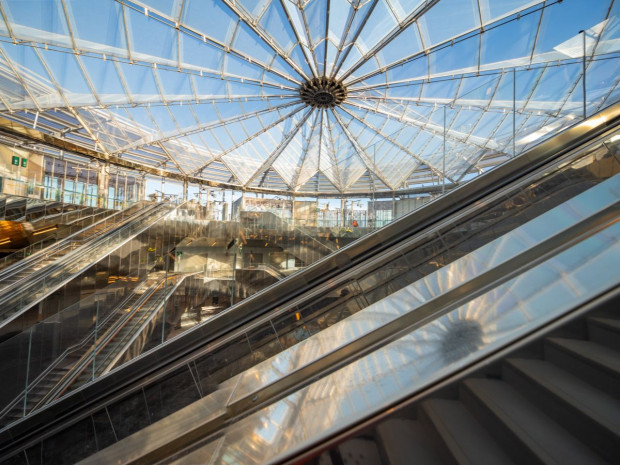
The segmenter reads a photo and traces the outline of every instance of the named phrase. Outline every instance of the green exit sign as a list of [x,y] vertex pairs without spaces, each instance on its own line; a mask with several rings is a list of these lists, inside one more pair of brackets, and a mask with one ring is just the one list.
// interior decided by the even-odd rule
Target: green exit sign
[[26,166],[27,168],[27,162],[28,160],[26,158],[22,158],[21,161],[21,166],[25,168]]
[[19,157],[17,156],[12,156],[12,164],[16,166],[19,166]]

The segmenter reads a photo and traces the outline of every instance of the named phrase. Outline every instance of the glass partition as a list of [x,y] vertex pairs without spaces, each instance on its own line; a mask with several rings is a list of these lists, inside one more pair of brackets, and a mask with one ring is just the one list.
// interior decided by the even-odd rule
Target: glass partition
[[[262,463],[288,457],[326,439],[331,435],[363,420],[428,387],[552,321],[567,311],[575,308],[601,293],[617,285],[617,277],[612,271],[620,257],[620,225],[611,222],[610,226],[511,279],[454,308],[420,324],[412,331],[308,385],[241,419],[177,455],[167,458],[178,465],[223,460],[239,463]],[[264,383],[278,378],[291,365],[301,365],[309,348],[305,351],[289,351],[289,363],[270,361],[271,366],[259,374]],[[337,325],[343,334],[354,322],[346,320]],[[225,384],[224,391],[232,388]],[[317,410],[326,414],[317,415]]]

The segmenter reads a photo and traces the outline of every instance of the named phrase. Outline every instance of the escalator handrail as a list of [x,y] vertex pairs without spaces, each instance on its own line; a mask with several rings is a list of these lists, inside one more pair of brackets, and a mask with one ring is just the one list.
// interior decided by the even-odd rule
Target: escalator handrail
[[[159,206],[165,204],[156,204],[146,209],[143,209],[124,219],[118,223],[114,223],[112,229],[105,229],[98,234],[80,239],[74,239],[64,242],[50,251],[45,250],[46,254],[39,257],[41,261],[49,256],[49,252],[58,252],[69,247],[75,247],[73,251],[68,254],[61,256],[50,265],[57,267],[61,266],[65,263],[73,260],[77,256],[88,253],[89,249],[82,249],[85,245],[91,249],[101,244],[102,241],[116,234],[120,234],[129,224],[134,222],[153,212]],[[21,279],[17,282],[11,283],[11,286],[18,286],[23,281],[32,281],[34,274],[41,271],[37,270],[30,275]],[[0,302],[6,300],[4,296],[0,293]]]
[[[86,256],[93,252],[97,253],[100,249],[105,248],[107,240],[112,237],[121,235],[130,225],[137,224],[141,228],[147,228],[149,224],[140,220],[146,216],[161,213],[159,209],[164,209],[170,207],[168,203],[161,203],[150,209],[144,210],[130,221],[94,239],[94,242],[87,241],[84,245],[73,250],[69,253],[61,257],[53,263],[41,270],[36,271],[32,275],[27,276],[12,284],[6,293],[0,296],[0,306],[6,314],[5,308],[10,308],[10,302],[18,298],[27,290],[37,288],[41,282],[50,277],[55,272],[62,273],[63,267],[75,265],[76,259],[78,264],[82,263],[79,258]],[[37,302],[41,300],[42,296],[39,300],[34,300],[30,302],[19,311],[11,314],[3,320],[1,324],[6,324]],[[165,211],[163,215],[169,214],[169,211]]]
[[[118,333],[144,304],[150,299],[164,282],[163,279],[155,284],[142,295],[134,304],[129,312],[111,328],[106,333],[98,343],[97,347],[93,346],[93,351],[85,354],[63,378],[59,381],[55,387],[46,394],[37,405],[37,407],[44,404],[61,395],[70,387],[90,364],[93,357],[96,357],[114,338]],[[121,308],[120,304],[117,309]]]
[[[136,213],[142,213],[144,210],[140,207],[141,203],[133,205],[127,209],[104,217],[88,226],[80,229],[63,239],[34,253],[14,264],[0,270],[0,281],[7,275],[13,274],[34,263],[43,259],[43,255],[65,248],[75,237],[95,228],[106,221],[120,217],[131,209],[138,208],[138,212],[131,212],[130,217]],[[121,224],[124,220],[118,223],[112,223],[110,226],[117,224]],[[32,247],[40,243],[38,242],[28,247]],[[21,250],[15,254],[23,253]],[[10,258],[12,254],[3,259]]]
[[[90,338],[94,336],[96,330],[94,327],[93,330],[86,334],[81,341],[68,347],[44,370],[29,384],[27,390],[21,393],[12,401],[0,411],[0,420],[13,409],[19,402],[23,402],[24,395],[36,388],[38,383],[42,380],[68,356],[73,352],[84,347],[89,342]],[[118,310],[124,306],[128,300],[133,296],[130,294],[117,305],[114,311],[113,311],[102,320],[98,326],[105,325],[108,321],[114,317]]]

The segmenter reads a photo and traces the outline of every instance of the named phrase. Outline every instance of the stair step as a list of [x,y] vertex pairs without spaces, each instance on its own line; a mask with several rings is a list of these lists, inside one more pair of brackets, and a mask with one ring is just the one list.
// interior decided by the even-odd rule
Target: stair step
[[410,465],[414,456],[416,465],[441,465],[442,463],[429,439],[425,429],[419,421],[397,418],[393,418],[382,422],[376,428],[376,435],[389,465]]
[[507,383],[499,380],[483,379],[468,379],[461,384],[461,398],[475,415],[504,447],[517,463],[540,464],[581,464],[585,465],[605,463],[603,459],[527,400],[515,389]]
[[591,340],[597,343],[611,348],[620,351],[620,320],[604,317],[588,317],[587,319],[589,336]]
[[432,423],[433,428],[438,434],[443,444],[442,449],[450,453],[450,462],[460,465],[500,465],[504,464],[508,465],[513,463],[506,454],[497,444],[486,429],[477,421],[461,402],[455,400],[433,399],[421,403],[421,412],[423,417]]
[[544,360],[508,359],[503,366],[504,378],[548,414],[599,453],[612,462],[620,462],[620,400],[610,396],[568,372]]
[[373,465],[380,464],[381,460],[377,444],[371,440],[357,438],[353,438],[339,445],[338,450],[342,459],[343,465]]
[[545,359],[591,384],[612,396],[620,397],[620,353],[612,349],[590,341],[560,338],[547,338],[545,342]]

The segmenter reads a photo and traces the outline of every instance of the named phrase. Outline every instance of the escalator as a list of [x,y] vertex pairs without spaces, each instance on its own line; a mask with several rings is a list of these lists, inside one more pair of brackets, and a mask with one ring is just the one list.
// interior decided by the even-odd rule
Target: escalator
[[141,215],[145,206],[141,202],[121,212],[115,214],[109,217],[104,217],[84,228],[79,229],[71,235],[49,247],[44,246],[50,244],[32,244],[31,248],[21,253],[25,258],[14,265],[0,270],[0,294],[2,289],[15,283],[23,278],[62,257],[90,240],[95,239],[106,232],[123,225],[135,215]]
[[136,211],[123,218],[119,223],[103,221],[67,240],[45,249],[26,260],[3,270],[0,276],[0,326],[5,325],[36,304],[113,250],[137,235],[169,213],[173,207],[167,204],[156,204],[146,208],[136,207]]
[[[292,434],[282,434],[283,427],[303,418],[298,413],[305,404],[319,421],[320,404],[304,403],[315,389],[325,402],[337,399],[339,380],[348,388],[365,387],[363,376],[373,378],[373,368],[393,366],[384,355],[370,363],[378,350],[397,352],[405,369],[423,340],[400,341],[428,323],[446,326],[453,312],[474,312],[462,307],[483,308],[484,300],[513,295],[509,287],[522,278],[525,287],[535,281],[550,285],[556,258],[585,254],[577,249],[591,240],[609,247],[617,238],[619,164],[616,134],[589,122],[576,127],[414,213],[263,291],[176,339],[0,432],[11,439],[3,442],[2,456],[23,464],[31,454],[43,458],[43,463],[72,463],[99,450],[93,463],[125,463],[170,458],[176,453],[207,454],[244,441],[246,435],[233,436],[258,417],[272,415],[251,437],[262,437],[270,454],[266,461],[283,458],[288,451],[268,447],[278,438],[301,439],[304,446],[323,436],[304,437],[301,431],[287,428]],[[459,361],[459,341],[466,341],[465,357],[480,357],[523,334],[520,320],[507,321],[519,329],[492,340],[480,327],[466,320],[455,330],[456,339],[445,343],[443,354],[449,362],[441,376],[447,376]],[[567,290],[563,298],[571,303],[591,299],[618,282],[613,273],[597,283],[576,298]],[[376,407],[362,391],[354,401],[348,400],[334,411],[360,414]],[[524,320],[536,319],[537,328],[561,316],[568,304],[558,307],[558,314],[525,315]],[[607,122],[615,121],[620,110],[611,108],[604,115]],[[519,308],[529,303],[513,299],[504,305]],[[416,384],[398,383],[398,395]],[[563,273],[592,272],[564,266]],[[434,365],[426,359],[426,365],[415,367],[417,374]],[[604,263],[588,259],[587,264],[594,269]],[[595,247],[597,261],[606,255]],[[195,443],[205,437],[206,444]]]
[[505,464],[534,463],[588,464],[619,463],[620,371],[618,364],[620,357],[620,302],[617,298],[600,308],[586,312],[561,325],[548,334],[493,360],[458,377],[401,402],[395,406],[351,427],[330,445],[319,445],[294,458],[296,463],[333,465],[343,463],[405,465],[414,457],[422,465],[437,465],[446,463]]
[[[68,213],[60,213],[60,218],[54,218],[58,215],[51,215],[42,217],[47,220],[42,222],[45,224],[30,223],[34,229],[31,236],[33,240],[41,238],[35,242],[4,257],[0,261],[0,270],[5,268],[21,260],[25,259],[42,250],[56,243],[73,236],[77,233],[89,231],[89,227],[94,229],[90,230],[94,232],[101,229],[103,224],[106,224],[105,219],[110,218],[107,223],[115,222],[123,216],[136,209],[137,205],[130,207],[122,212],[116,212],[113,210],[108,210],[88,207],[88,209],[75,210]],[[51,219],[58,220],[58,221],[51,223],[46,222]]]

